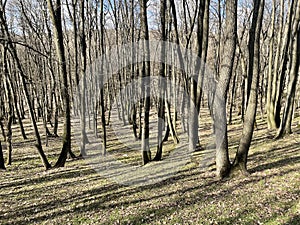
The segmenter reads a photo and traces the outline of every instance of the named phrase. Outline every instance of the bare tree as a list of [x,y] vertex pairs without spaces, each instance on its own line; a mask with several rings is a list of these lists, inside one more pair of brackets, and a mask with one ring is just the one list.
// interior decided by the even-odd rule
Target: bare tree
[[226,177],[230,171],[230,163],[228,153],[228,146],[227,125],[226,102],[230,79],[232,74],[233,67],[235,55],[237,36],[237,0],[226,0],[226,14],[224,31],[223,38],[224,42],[222,47],[221,62],[219,74],[219,78],[217,84],[213,106],[214,120],[215,127],[216,145],[216,173],[217,177],[222,178]]
[[144,46],[145,56],[142,68],[142,74],[143,78],[146,78],[143,83],[142,86],[144,98],[144,117],[143,121],[142,140],[142,154],[143,164],[147,164],[151,159],[151,154],[149,144],[149,124],[150,102],[150,85],[147,81],[147,78],[151,77],[150,76],[150,63],[149,34],[148,26],[147,11],[147,0],[139,0],[140,7],[141,13],[140,11],[141,21],[141,28],[142,38],[144,41],[143,48]]
[[243,131],[239,146],[236,155],[234,166],[239,166],[244,174],[248,174],[247,167],[247,159],[250,146],[253,134],[255,120],[256,116],[257,104],[258,93],[257,93],[259,81],[260,67],[260,39],[264,8],[264,0],[254,0],[254,6],[252,24],[249,37],[249,53],[248,80],[251,84],[251,89],[247,106],[246,111],[245,118],[243,126]]
[[158,106],[158,136],[157,140],[158,142],[156,156],[155,154],[154,160],[161,160],[162,156],[163,140],[162,131],[163,133],[164,120],[163,122],[165,112],[164,95],[165,95],[166,87],[164,77],[165,79],[165,71],[166,67],[164,62],[165,60],[166,49],[165,51],[167,38],[166,31],[166,15],[167,1],[165,0],[161,0],[160,3],[160,7],[161,29],[161,42],[162,40],[161,46],[161,50],[160,54],[161,60],[159,71],[160,80],[159,84],[160,86],[160,90]]
[[61,13],[62,9],[61,0],[56,0],[55,6],[51,0],[47,0],[49,10],[53,26],[53,30],[55,39],[54,40],[56,47],[57,54],[59,65],[59,70],[62,82],[61,94],[63,99],[64,111],[64,125],[63,142],[63,146],[59,157],[54,167],[64,167],[67,157],[67,153],[71,151],[71,129],[70,106],[70,99],[68,87],[68,77],[66,63],[65,51],[63,39],[62,20]]
[[296,0],[295,4],[294,13],[294,19],[292,29],[291,54],[290,73],[289,77],[289,81],[287,90],[287,94],[285,106],[282,120],[281,121],[280,127],[276,136],[276,138],[280,138],[281,137],[286,133],[291,133],[291,126],[292,118],[294,103],[294,99],[296,90],[296,86],[299,74],[300,56],[300,30],[299,26],[300,20],[300,2]]

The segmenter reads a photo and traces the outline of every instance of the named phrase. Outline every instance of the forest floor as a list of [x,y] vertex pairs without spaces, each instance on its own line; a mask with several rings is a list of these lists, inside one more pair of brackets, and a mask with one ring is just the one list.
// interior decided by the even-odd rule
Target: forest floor
[[[18,126],[14,125],[13,163],[4,171],[0,171],[0,224],[288,224],[300,224],[300,139],[299,118],[296,118],[293,127],[293,134],[279,140],[272,140],[273,133],[268,133],[264,120],[258,119],[249,156],[248,167],[252,175],[245,177],[238,174],[233,177],[220,181],[214,177],[214,165],[210,163],[203,168],[203,151],[194,152],[189,161],[177,171],[165,180],[143,186],[123,185],[96,172],[85,159],[73,160],[68,160],[64,168],[52,169],[45,171],[36,152],[33,134],[29,132],[30,122],[25,123],[29,139],[24,141],[19,134]],[[127,151],[118,146],[109,129],[108,152],[116,152],[119,160],[136,166],[141,163],[139,151]],[[236,150],[241,133],[242,125],[238,120],[229,126],[230,155],[232,159]],[[49,147],[43,147],[50,162],[54,164],[60,151],[61,143],[61,138],[49,138]],[[201,134],[205,135],[205,123],[200,129]],[[78,155],[79,151],[74,142],[73,151]],[[170,139],[168,146],[173,146]],[[164,154],[163,162],[168,155]]]

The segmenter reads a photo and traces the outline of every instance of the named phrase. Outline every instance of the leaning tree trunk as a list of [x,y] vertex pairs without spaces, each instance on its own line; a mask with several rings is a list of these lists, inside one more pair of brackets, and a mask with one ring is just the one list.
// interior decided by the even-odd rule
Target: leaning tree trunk
[[243,173],[246,175],[248,174],[247,167],[247,159],[253,133],[256,114],[258,93],[257,93],[259,81],[260,65],[260,37],[263,17],[264,7],[264,0],[255,0],[254,5],[254,10],[251,29],[250,28],[249,41],[249,56],[248,77],[252,77],[252,80],[248,80],[251,84],[251,89],[246,111],[244,122],[242,135],[236,155],[234,162],[234,167],[239,166]]
[[219,79],[215,90],[213,106],[213,111],[216,142],[216,174],[218,178],[223,178],[229,175],[230,169],[230,164],[228,152],[227,120],[226,110],[226,106],[227,94],[232,73],[235,55],[236,46],[237,38],[237,0],[226,0],[226,16],[225,21],[224,36],[225,40],[222,51],[222,59],[219,74]]
[[66,62],[65,52],[63,40],[62,24],[61,15],[61,7],[62,9],[61,1],[59,0],[56,1],[56,5],[54,7],[52,0],[47,0],[49,10],[53,26],[54,40],[56,47],[57,54],[62,84],[61,95],[63,99],[64,111],[64,125],[63,142],[63,146],[59,157],[54,167],[63,167],[66,161],[68,152],[71,151],[71,128],[70,105],[70,100],[68,88],[68,80]]
[[290,72],[289,81],[285,106],[282,120],[281,121],[280,127],[276,136],[276,138],[281,138],[287,131],[291,130],[291,117],[289,120],[289,115],[292,113],[294,101],[294,96],[295,96],[297,80],[299,75],[300,57],[300,30],[299,26],[300,20],[300,1],[297,1],[296,6],[295,13],[295,17],[293,22],[292,35],[293,39],[292,41],[292,45],[291,50],[292,48],[291,67]]
[[282,36],[282,47],[280,52],[282,53],[281,62],[278,68],[278,84],[277,86],[274,104],[274,109],[275,121],[277,126],[275,127],[279,127],[281,122],[281,108],[282,104],[281,104],[284,86],[284,81],[286,73],[288,63],[289,59],[289,48],[291,41],[292,22],[293,14],[294,9],[295,11],[296,5],[294,4],[298,4],[293,0],[291,2],[291,3],[287,20],[284,33]]

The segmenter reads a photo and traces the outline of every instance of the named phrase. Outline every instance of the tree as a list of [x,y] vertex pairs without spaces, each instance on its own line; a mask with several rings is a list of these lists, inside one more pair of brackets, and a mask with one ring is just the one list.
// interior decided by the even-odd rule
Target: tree
[[228,176],[231,167],[228,154],[228,147],[227,124],[226,103],[229,84],[232,73],[235,55],[237,36],[237,0],[226,0],[226,14],[224,32],[223,36],[222,57],[217,85],[215,92],[213,107],[213,115],[215,127],[216,147],[216,173],[217,177],[222,178]]
[[82,156],[86,156],[86,152],[85,147],[87,139],[86,132],[86,80],[86,76],[87,58],[86,51],[87,45],[86,47],[85,22],[85,6],[84,1],[80,1],[80,16],[81,20],[80,21],[81,27],[80,31],[81,61],[81,90],[78,90],[80,101],[80,105],[81,109],[80,114],[81,118],[81,138],[80,155]]
[[56,5],[53,4],[52,0],[47,0],[49,10],[53,26],[54,38],[59,65],[59,70],[62,82],[61,94],[63,99],[64,111],[64,125],[63,142],[63,146],[59,157],[54,167],[64,167],[67,157],[67,153],[71,151],[71,129],[70,106],[70,99],[68,87],[68,77],[66,63],[65,51],[63,39],[62,21],[61,14],[62,6],[60,0],[56,0]]
[[[269,59],[268,83],[267,98],[267,116],[268,128],[271,129],[279,128],[280,124],[281,105],[282,95],[284,87],[284,81],[287,70],[287,65],[289,57],[288,53],[291,40],[291,36],[293,12],[296,7],[295,5],[296,1],[292,0],[290,3],[290,7],[289,9],[285,27],[284,28],[284,24],[285,2],[281,0],[280,5],[281,6],[279,18],[279,24],[276,42],[275,41],[275,24],[276,1],[273,2],[272,24],[271,31],[271,35]],[[275,42],[277,45],[277,49],[280,49],[280,51],[277,50],[275,56],[273,57],[275,49]]]
[[248,174],[247,167],[247,159],[250,146],[253,134],[255,120],[256,118],[257,103],[258,93],[257,93],[259,81],[260,67],[260,39],[264,8],[264,0],[254,0],[254,6],[252,22],[249,38],[248,51],[249,49],[248,76],[248,81],[251,84],[250,89],[250,93],[246,111],[243,127],[242,137],[241,137],[239,145],[234,162],[234,167],[238,165],[244,174]]
[[142,70],[143,83],[142,84],[142,93],[144,96],[144,117],[143,121],[142,140],[142,156],[143,164],[147,164],[151,159],[151,154],[149,144],[149,124],[150,102],[150,83],[148,83],[147,79],[150,78],[150,63],[149,34],[148,26],[147,11],[147,0],[139,0],[140,7],[141,13],[140,11],[141,21],[141,29],[143,44],[144,52],[145,52],[143,61]]
[[157,140],[158,142],[156,155],[154,159],[155,160],[161,160],[162,156],[163,140],[162,131],[163,133],[164,120],[163,122],[165,111],[165,107],[164,98],[166,89],[165,80],[164,81],[165,75],[165,71],[166,67],[164,61],[165,61],[166,47],[167,36],[166,33],[166,15],[167,1],[165,0],[161,0],[160,3],[160,7],[161,29],[161,50],[160,54],[161,60],[159,71],[159,76],[160,83],[159,81],[160,90],[158,106],[158,136]]
[[5,166],[3,154],[1,140],[0,142],[0,169],[6,170],[5,169],[7,168]]
[[[103,76],[101,76],[100,81],[101,86],[100,91],[100,97],[101,117],[101,122],[103,134],[103,155],[107,154],[106,153],[107,144],[106,129],[105,107],[104,98],[105,100],[104,91],[104,86],[103,82],[104,82]],[[104,33],[105,29],[105,25],[104,20],[105,20],[104,9],[104,1],[102,0],[100,0],[100,42],[101,54],[105,55],[104,54],[105,52]],[[103,72],[103,64],[101,64],[101,72]]]
[[4,87],[6,95],[6,106],[7,114],[8,114],[6,119],[7,123],[6,130],[7,131],[5,136],[6,138],[6,143],[8,148],[7,155],[7,165],[11,165],[12,163],[12,124],[14,115],[13,111],[13,107],[12,102],[13,104],[12,96],[12,92],[13,88],[9,85],[9,75],[10,77],[8,66],[8,61],[7,54],[8,50],[7,46],[4,47],[3,58],[3,67],[4,74],[3,79]]
[[294,19],[292,28],[291,55],[290,71],[289,80],[287,91],[286,103],[285,104],[284,110],[283,117],[280,124],[280,127],[277,133],[276,138],[280,138],[281,137],[286,133],[291,133],[291,126],[292,118],[294,103],[294,99],[296,90],[296,86],[299,74],[300,58],[300,30],[299,26],[300,20],[300,2],[296,0],[295,5],[294,12]]

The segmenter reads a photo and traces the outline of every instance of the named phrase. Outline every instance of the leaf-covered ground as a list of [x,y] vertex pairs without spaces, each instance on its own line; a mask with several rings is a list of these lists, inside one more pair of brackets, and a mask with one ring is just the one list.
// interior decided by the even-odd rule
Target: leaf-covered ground
[[[193,153],[192,160],[170,178],[161,182],[141,187],[120,185],[94,171],[83,159],[77,160],[69,160],[64,168],[44,170],[34,147],[32,133],[28,132],[30,139],[23,142],[18,133],[18,126],[14,127],[15,132],[13,150],[13,164],[4,171],[0,171],[0,224],[288,224],[300,224],[300,137],[297,120],[293,127],[295,133],[283,139],[274,141],[271,134],[265,129],[267,125],[258,119],[258,125],[254,135],[249,157],[248,167],[252,174],[248,177],[238,175],[220,182],[214,178],[214,165],[212,164],[205,168],[201,166],[203,151]],[[46,153],[53,166],[60,150],[61,144],[60,138],[50,138],[48,147],[44,147]],[[237,122],[229,127],[230,153],[233,158],[241,131],[241,124]],[[140,163],[139,153],[122,152],[121,148],[120,160],[130,163]],[[116,139],[109,138],[108,146],[113,152],[116,145]],[[74,153],[78,154],[78,147],[73,146]],[[205,137],[205,132],[200,129],[200,133]]]

